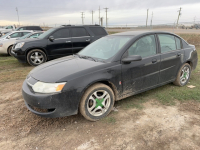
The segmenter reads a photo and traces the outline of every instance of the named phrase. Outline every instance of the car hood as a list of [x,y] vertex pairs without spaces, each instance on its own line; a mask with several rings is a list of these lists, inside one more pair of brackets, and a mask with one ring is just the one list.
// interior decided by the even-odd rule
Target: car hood
[[29,42],[41,40],[42,39],[34,38],[26,38],[28,39],[17,40],[16,43],[23,42],[28,43]]
[[43,64],[35,68],[31,71],[29,75],[35,79],[43,82],[50,83],[62,82],[66,82],[70,80],[74,79],[81,76],[85,74],[85,73],[91,73],[91,68],[93,68],[99,66],[104,66],[102,65],[106,63],[100,62],[96,62],[91,60],[85,59],[80,58],[76,56],[69,56],[54,60]]
[[26,38],[28,39],[23,39],[19,40],[21,39],[17,40],[16,39],[16,43],[23,42],[27,42],[39,40],[40,39],[34,38]]

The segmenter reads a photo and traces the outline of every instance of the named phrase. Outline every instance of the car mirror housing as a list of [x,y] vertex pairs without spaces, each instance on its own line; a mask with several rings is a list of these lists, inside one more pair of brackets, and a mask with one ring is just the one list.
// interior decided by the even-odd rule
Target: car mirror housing
[[12,37],[8,36],[7,35],[7,39],[10,39]]
[[50,36],[49,39],[52,43],[54,41],[54,37],[52,36]]
[[131,63],[133,61],[141,61],[142,59],[142,57],[138,55],[131,55],[122,59],[122,62],[127,63]]

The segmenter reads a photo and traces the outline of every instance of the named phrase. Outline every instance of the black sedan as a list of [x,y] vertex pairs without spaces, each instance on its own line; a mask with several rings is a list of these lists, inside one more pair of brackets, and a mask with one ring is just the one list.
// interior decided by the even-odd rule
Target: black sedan
[[54,60],[37,67],[30,72],[23,84],[23,95],[26,105],[31,112],[44,117],[60,117],[73,115],[78,113],[78,111],[87,119],[93,121],[99,120],[109,114],[113,107],[115,101],[152,89],[171,82],[179,86],[183,86],[187,84],[190,78],[191,71],[196,68],[198,59],[195,46],[189,44],[180,37],[174,34],[165,32],[126,32],[107,36],[100,39],[91,44],[75,55],[69,56]]

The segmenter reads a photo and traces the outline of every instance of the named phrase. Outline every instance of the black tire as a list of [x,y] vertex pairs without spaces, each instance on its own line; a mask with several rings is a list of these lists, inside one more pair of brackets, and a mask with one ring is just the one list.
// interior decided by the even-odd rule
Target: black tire
[[[46,62],[47,60],[47,56],[46,55],[42,50],[38,49],[34,49],[30,51],[29,51],[27,55],[27,62],[31,65],[33,66],[37,66],[41,64]],[[37,53],[37,57],[36,55]]]
[[[177,76],[176,80],[172,83],[175,85],[180,86],[185,86],[189,81],[191,73],[191,67],[188,63],[184,63],[186,64],[183,64],[178,73]],[[185,69],[183,68],[188,69],[189,72],[187,73],[186,74],[183,70]],[[183,83],[181,79],[185,79]]]
[[[110,113],[113,108],[115,99],[114,94],[111,88],[105,84],[97,83],[87,89],[83,96],[81,100],[79,109],[81,114],[88,120],[92,121],[96,121],[106,116]],[[97,93],[96,95],[100,94],[100,96],[103,96],[105,93],[106,95],[101,100],[96,97],[95,99],[94,94],[96,91]],[[89,110],[89,107],[91,106],[91,108],[94,107],[94,109],[92,109],[95,114],[93,116]],[[96,103],[92,102],[91,98],[92,96],[93,98]],[[99,111],[98,107],[99,108],[100,108],[104,111]],[[104,94],[102,95],[101,95],[101,91]],[[98,104],[98,103],[101,105],[100,107]],[[91,105],[91,102],[93,103]],[[100,113],[103,112],[103,114]],[[95,110],[97,111],[94,111]]]
[[9,46],[7,51],[8,55],[13,56],[13,54],[11,52],[13,45]]

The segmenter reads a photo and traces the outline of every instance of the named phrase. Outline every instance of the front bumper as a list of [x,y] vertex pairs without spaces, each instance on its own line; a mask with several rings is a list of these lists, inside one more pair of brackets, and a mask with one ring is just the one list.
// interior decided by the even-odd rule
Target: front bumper
[[19,62],[26,63],[27,62],[26,59],[26,55],[25,54],[21,49],[17,49],[17,53],[15,49],[14,50],[14,45],[11,50],[11,52],[16,59],[18,59]]
[[78,110],[78,109],[72,100],[69,99],[73,97],[68,97],[68,92],[63,92],[55,94],[39,94],[34,92],[31,87],[27,84],[26,79],[23,84],[22,90],[22,94],[24,98],[25,102],[26,105],[29,110],[35,114],[44,117],[48,117],[52,118],[59,117],[69,116],[77,114]]

